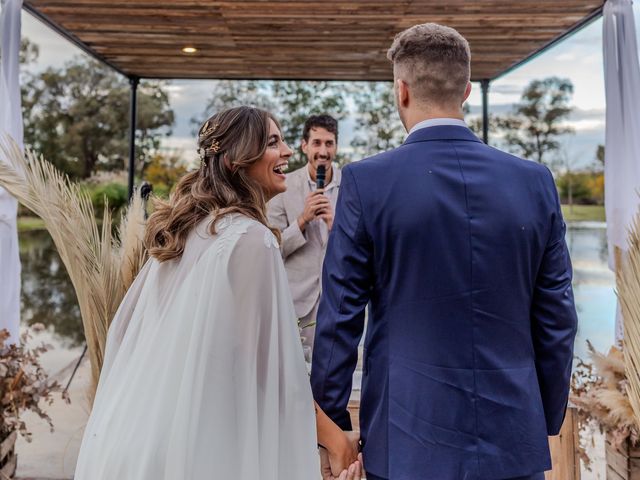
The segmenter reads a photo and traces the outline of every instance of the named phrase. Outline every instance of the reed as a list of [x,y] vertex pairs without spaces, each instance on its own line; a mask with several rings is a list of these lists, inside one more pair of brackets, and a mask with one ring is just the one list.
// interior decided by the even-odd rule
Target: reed
[[617,291],[624,320],[624,333],[623,346],[626,376],[628,381],[627,392],[637,423],[640,424],[640,211],[635,218],[628,237],[628,253],[623,256],[617,271],[616,280]]
[[126,292],[147,258],[143,243],[144,231],[144,206],[141,197],[137,194],[123,216],[117,235],[113,234],[112,217],[108,208],[104,209],[102,225],[98,227],[93,206],[88,194],[50,163],[29,151],[23,152],[10,137],[0,138],[0,185],[10,192],[18,201],[41,218],[53,241],[72,282],[79,304],[92,372],[92,385],[88,397],[93,398],[103,362],[108,328]]

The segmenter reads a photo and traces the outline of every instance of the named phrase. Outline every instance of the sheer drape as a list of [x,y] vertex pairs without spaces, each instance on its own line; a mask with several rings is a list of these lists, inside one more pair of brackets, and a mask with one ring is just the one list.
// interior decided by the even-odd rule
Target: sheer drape
[[238,215],[222,218],[218,235],[211,237],[203,223],[191,234],[182,259],[160,264],[153,259],[146,265],[125,298],[110,330],[105,361],[93,410],[87,426],[76,471],[76,480],[248,479],[254,480],[311,479],[319,476],[312,397],[285,272],[276,241],[271,232],[259,223]]

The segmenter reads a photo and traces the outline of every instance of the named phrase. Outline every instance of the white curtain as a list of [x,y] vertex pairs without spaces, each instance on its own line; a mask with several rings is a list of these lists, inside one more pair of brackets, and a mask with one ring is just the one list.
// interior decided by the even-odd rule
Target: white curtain
[[[21,32],[21,14],[22,0],[2,0],[0,19],[1,44],[0,87],[0,136],[8,134],[22,147],[23,141],[23,126],[21,108],[19,77],[19,56]],[[18,340],[20,312],[20,275],[21,271],[19,255],[17,229],[17,201],[0,187],[0,328],[8,329],[14,342]]]
[[[605,174],[605,202],[610,268],[615,269],[615,247],[620,248],[623,252],[627,250],[627,242],[628,230],[640,204],[638,194],[640,187],[640,70],[634,18],[631,0],[608,0],[604,7],[603,37],[606,103]],[[616,324],[616,341],[622,339],[622,324],[619,312]]]

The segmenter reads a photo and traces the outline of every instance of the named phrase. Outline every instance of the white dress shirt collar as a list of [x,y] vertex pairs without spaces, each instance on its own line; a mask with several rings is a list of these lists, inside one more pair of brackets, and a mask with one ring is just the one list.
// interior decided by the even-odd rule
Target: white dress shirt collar
[[434,118],[421,121],[413,126],[409,132],[409,135],[420,129],[425,128],[436,126],[458,126],[468,128],[468,127],[464,120],[457,119],[453,118]]

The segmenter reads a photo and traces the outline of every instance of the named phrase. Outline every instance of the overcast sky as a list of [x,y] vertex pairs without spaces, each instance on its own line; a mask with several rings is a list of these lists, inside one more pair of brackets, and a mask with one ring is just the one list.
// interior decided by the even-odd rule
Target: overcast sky
[[[575,89],[573,100],[575,110],[570,123],[576,130],[576,134],[567,137],[565,144],[567,151],[577,165],[586,165],[594,161],[597,144],[604,144],[604,127],[605,101],[602,50],[602,20],[600,19],[518,69],[492,83],[489,96],[490,112],[501,113],[510,109],[512,104],[518,101],[524,87],[532,80],[555,76],[568,78],[573,82]],[[203,106],[210,96],[211,81],[180,81],[168,82],[171,103],[176,115],[176,123],[173,130],[173,136],[164,143],[167,147],[183,149],[188,157],[192,156],[194,142],[189,121],[193,116],[202,116]],[[22,35],[40,47],[40,56],[34,69],[41,70],[50,66],[61,67],[75,55],[84,53],[23,10]],[[347,148],[352,136],[353,123],[347,120],[341,123],[340,148]],[[481,100],[479,84],[475,84],[469,101],[473,112],[479,111]],[[640,7],[636,4],[634,8],[636,24],[640,26]]]

